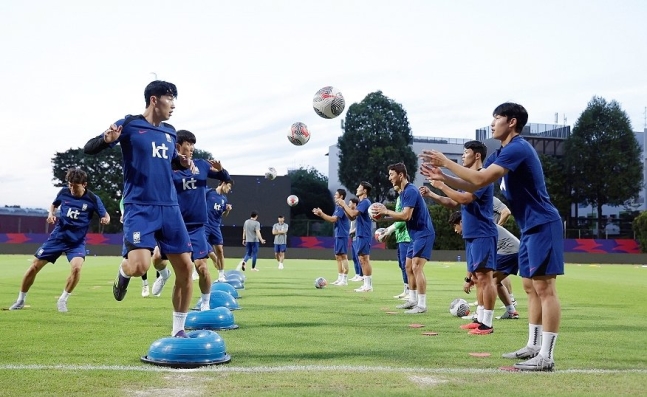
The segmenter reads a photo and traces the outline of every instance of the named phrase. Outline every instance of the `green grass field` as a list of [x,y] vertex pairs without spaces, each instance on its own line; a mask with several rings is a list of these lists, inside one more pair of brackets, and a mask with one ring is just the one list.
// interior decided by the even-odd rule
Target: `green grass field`
[[[345,287],[329,286],[319,291],[312,286],[316,276],[325,276],[329,282],[337,278],[335,261],[287,260],[285,270],[277,270],[274,261],[259,260],[259,272],[246,272],[247,279],[238,301],[243,310],[233,311],[238,330],[220,331],[232,363],[193,370],[174,370],[140,363],[152,341],[169,335],[171,324],[170,285],[160,297],[141,298],[141,280],[133,279],[124,302],[115,302],[110,289],[120,258],[88,257],[78,286],[68,301],[69,313],[57,313],[56,304],[70,269],[64,258],[43,268],[29,294],[24,311],[0,311],[0,396],[63,395],[67,396],[256,395],[298,396],[303,395],[467,395],[579,395],[583,396],[644,395],[647,385],[647,319],[642,301],[647,294],[647,268],[630,265],[568,265],[565,276],[559,278],[558,288],[563,310],[562,325],[555,351],[556,371],[552,373],[514,373],[498,370],[515,362],[501,358],[501,354],[522,347],[527,341],[526,301],[519,278],[512,277],[521,320],[495,320],[495,334],[475,337],[458,328],[464,321],[448,314],[448,304],[458,296],[474,302],[475,298],[461,292],[464,264],[432,262],[427,265],[429,313],[408,316],[393,308],[400,302],[391,297],[401,292],[401,277],[395,262],[374,262],[374,293],[353,293],[359,282]],[[15,301],[22,276],[30,263],[31,256],[0,256],[0,307],[6,308]],[[470,352],[490,352],[490,357],[474,358]],[[227,269],[235,267],[236,259],[227,259]],[[409,328],[412,323],[424,324],[422,329]],[[422,336],[427,331],[437,332],[438,336]],[[200,295],[195,281],[194,300]],[[503,313],[498,301],[496,315]],[[151,285],[155,271],[149,271]]]

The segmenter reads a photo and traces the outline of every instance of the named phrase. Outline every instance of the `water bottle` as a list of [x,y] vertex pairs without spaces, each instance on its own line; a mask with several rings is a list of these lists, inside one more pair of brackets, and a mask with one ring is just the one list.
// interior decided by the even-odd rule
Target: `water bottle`
[[461,257],[459,254],[457,257],[457,262],[461,262]]

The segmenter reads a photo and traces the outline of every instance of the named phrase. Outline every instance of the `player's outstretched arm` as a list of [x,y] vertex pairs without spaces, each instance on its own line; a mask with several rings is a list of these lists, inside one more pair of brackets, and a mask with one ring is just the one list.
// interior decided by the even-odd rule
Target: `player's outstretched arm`
[[117,141],[122,131],[122,126],[117,126],[116,124],[112,124],[105,132],[97,137],[93,138],[88,141],[84,147],[84,153],[87,154],[94,155],[110,147],[113,142]]

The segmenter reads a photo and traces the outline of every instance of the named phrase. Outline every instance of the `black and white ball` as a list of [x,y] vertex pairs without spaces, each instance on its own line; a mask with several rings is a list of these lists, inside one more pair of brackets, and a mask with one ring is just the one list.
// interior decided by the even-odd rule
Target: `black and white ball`
[[470,311],[470,307],[467,301],[461,298],[457,298],[452,301],[450,305],[449,310],[450,314],[457,317],[461,317],[469,315]]
[[316,92],[313,98],[313,109],[321,118],[331,119],[340,115],[345,108],[345,100],[341,92],[332,86],[326,86]]

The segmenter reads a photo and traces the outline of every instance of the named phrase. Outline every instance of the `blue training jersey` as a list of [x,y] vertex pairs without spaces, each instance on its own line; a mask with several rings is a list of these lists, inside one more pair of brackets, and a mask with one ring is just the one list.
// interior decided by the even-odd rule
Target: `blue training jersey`
[[207,182],[207,178],[224,180],[228,180],[229,176],[226,170],[215,172],[211,171],[211,166],[206,160],[200,159],[195,159],[194,164],[198,171],[195,175],[190,169],[173,170],[172,179],[177,191],[178,201],[183,219],[186,225],[205,225],[207,222],[207,203],[206,198]]
[[54,207],[60,207],[60,214],[57,218],[56,224],[51,234],[52,236],[63,240],[70,243],[78,243],[84,241],[89,228],[93,213],[97,213],[101,217],[106,216],[106,210],[102,202],[98,196],[88,190],[80,197],[73,196],[69,188],[66,187],[61,189],[53,202]]
[[546,188],[544,176],[540,160],[534,148],[524,139],[520,136],[516,136],[505,146],[499,149],[486,159],[485,167],[491,164],[499,165],[509,171],[503,178],[501,184],[501,190],[510,204],[510,210],[523,233],[533,227],[561,219],[557,210],[550,200]]
[[206,193],[207,210],[207,214],[208,220],[206,226],[207,230],[213,230],[219,228],[222,224],[222,220],[223,216],[226,211],[226,206],[228,202],[227,198],[224,194],[220,194],[214,189],[208,189]]
[[407,183],[399,196],[402,209],[403,208],[408,207],[414,209],[411,217],[406,223],[407,230],[411,239],[411,240],[436,234],[433,225],[428,209],[424,200],[418,189],[411,183]]
[[122,126],[127,118],[133,118],[123,129],[118,139],[109,146],[114,147],[118,142],[121,147],[123,162],[124,192],[124,204],[160,205],[167,206],[177,205],[177,197],[171,177],[171,161],[178,155],[175,148],[176,138],[176,132],[174,127],[164,122],[159,126],[153,126],[144,117],[140,116],[129,116],[114,123],[118,126]]
[[346,214],[344,210],[341,206],[336,206],[334,211],[333,216],[337,217],[337,221],[333,225],[334,233],[334,237],[347,238],[349,237],[350,221]]
[[490,184],[472,193],[477,198],[470,203],[461,205],[462,227],[462,234],[464,239],[479,238],[497,236],[498,234],[493,218],[493,204],[494,188],[493,184]]
[[368,210],[372,202],[367,198],[365,198],[359,202],[356,208],[359,212],[356,218],[356,237],[371,237],[372,231],[372,222],[370,218]]

